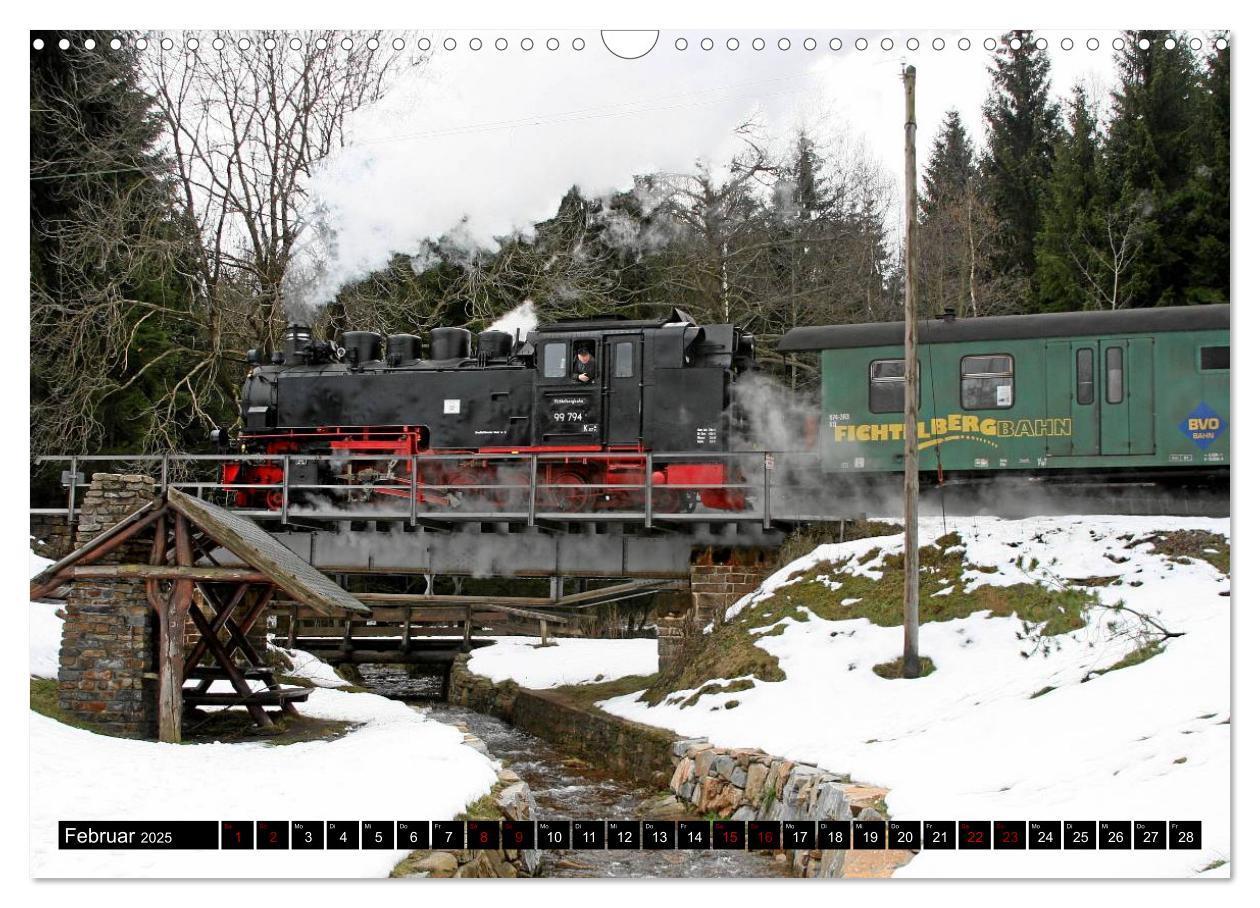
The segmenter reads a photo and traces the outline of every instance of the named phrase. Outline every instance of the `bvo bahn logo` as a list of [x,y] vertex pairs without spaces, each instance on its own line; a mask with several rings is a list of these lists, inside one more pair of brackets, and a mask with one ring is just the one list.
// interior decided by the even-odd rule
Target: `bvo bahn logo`
[[1216,411],[1205,402],[1201,402],[1180,425],[1181,432],[1201,449],[1206,449],[1216,442],[1219,437],[1223,434],[1227,423]]

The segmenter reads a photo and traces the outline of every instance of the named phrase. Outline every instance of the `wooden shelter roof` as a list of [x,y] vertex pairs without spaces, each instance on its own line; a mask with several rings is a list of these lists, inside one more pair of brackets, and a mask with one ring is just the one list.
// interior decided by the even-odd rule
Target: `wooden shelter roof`
[[68,580],[67,574],[77,565],[89,563],[110,547],[109,543],[121,536],[134,534],[169,510],[179,513],[207,536],[272,582],[292,599],[322,614],[330,616],[351,613],[370,614],[370,609],[248,519],[208,502],[172,488],[163,497],[147,503],[130,514],[112,528],[50,566],[30,580],[31,599],[44,597]]

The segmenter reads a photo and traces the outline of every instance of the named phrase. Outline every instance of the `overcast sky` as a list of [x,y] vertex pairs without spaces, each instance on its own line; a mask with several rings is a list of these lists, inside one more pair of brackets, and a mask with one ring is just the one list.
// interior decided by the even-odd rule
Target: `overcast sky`
[[[430,60],[374,108],[358,113],[351,122],[352,145],[327,163],[314,183],[315,194],[327,207],[338,238],[325,295],[347,280],[383,264],[391,251],[414,251],[422,237],[441,235],[466,217],[469,239],[482,244],[553,215],[561,195],[574,183],[593,196],[627,188],[634,173],[690,170],[698,158],[721,164],[734,148],[733,127],[756,114],[773,135],[786,136],[802,125],[826,135],[857,137],[901,185],[903,129],[902,64],[916,65],[920,167],[946,109],[958,107],[978,147],[983,137],[980,110],[988,85],[986,40],[1001,35],[983,31],[925,32],[660,32],[653,50],[637,60],[622,59],[608,50],[598,31],[468,31],[427,33],[432,45]],[[1113,81],[1113,31],[1039,31],[1049,43],[1055,94],[1064,95],[1078,79],[1104,92]],[[893,50],[881,49],[885,38],[893,40]]]

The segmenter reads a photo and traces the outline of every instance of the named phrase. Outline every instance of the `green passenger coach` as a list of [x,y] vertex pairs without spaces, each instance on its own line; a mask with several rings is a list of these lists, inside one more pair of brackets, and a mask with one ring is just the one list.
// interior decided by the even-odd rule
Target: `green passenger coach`
[[[1105,474],[1227,474],[1229,459],[1229,305],[969,318],[944,317],[919,323],[920,400],[918,433],[922,471],[944,474],[983,474],[995,471],[1088,471]],[[783,353],[821,352],[822,393],[819,443],[824,470],[847,473],[880,473],[903,469],[904,322],[793,328],[777,347]]]

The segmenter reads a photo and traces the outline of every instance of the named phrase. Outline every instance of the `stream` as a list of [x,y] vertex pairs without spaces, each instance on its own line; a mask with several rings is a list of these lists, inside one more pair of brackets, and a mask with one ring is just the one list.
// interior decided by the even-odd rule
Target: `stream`
[[[527,782],[538,805],[538,819],[643,819],[643,803],[662,793],[611,776],[583,762],[569,758],[547,742],[483,713],[437,701],[441,678],[408,676],[404,667],[392,665],[363,665],[360,672],[368,685],[382,695],[406,701],[423,714],[445,724],[463,723],[485,743],[491,754]],[[763,852],[687,851],[543,850],[542,855],[542,876],[580,878],[603,877],[759,878],[791,876],[790,864]]]

